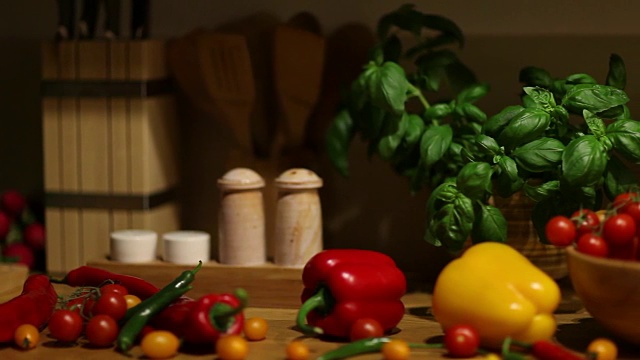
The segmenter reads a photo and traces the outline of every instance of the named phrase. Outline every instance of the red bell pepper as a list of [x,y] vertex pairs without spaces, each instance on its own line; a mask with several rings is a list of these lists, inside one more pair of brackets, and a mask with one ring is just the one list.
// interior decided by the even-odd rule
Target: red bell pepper
[[299,329],[308,334],[323,334],[336,337],[347,338],[353,323],[362,318],[371,318],[377,320],[386,332],[394,329],[403,317],[405,308],[401,300],[406,291],[406,278],[390,256],[375,251],[352,249],[333,249],[320,252],[310,259],[303,269],[302,280],[305,287],[301,295],[302,305],[298,312],[297,323]]
[[194,344],[207,344],[214,343],[222,335],[242,333],[244,321],[243,311],[247,301],[247,293],[242,289],[237,289],[234,294],[207,294],[196,300],[186,299],[177,301],[158,314],[152,321],[152,325],[156,328],[170,331],[186,342]]

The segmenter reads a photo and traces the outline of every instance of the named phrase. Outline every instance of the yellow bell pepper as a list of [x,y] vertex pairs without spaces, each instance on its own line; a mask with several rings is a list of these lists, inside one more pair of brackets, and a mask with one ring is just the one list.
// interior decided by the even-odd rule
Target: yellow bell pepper
[[507,336],[526,343],[551,338],[556,330],[556,322],[553,314],[562,298],[557,283],[517,251],[508,245],[494,242],[486,242],[471,246],[458,258],[448,263],[438,276],[433,293],[432,312],[444,330],[454,325],[463,324],[473,326],[479,333],[483,345],[490,347],[498,347]]

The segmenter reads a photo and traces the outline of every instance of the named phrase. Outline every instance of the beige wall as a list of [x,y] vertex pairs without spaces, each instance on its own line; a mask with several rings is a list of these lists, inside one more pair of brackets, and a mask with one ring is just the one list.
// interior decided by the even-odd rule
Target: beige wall
[[[619,53],[626,61],[629,74],[628,91],[632,99],[640,99],[640,27],[636,19],[640,11],[640,2],[587,0],[579,1],[517,1],[503,0],[481,1],[450,0],[446,1],[417,1],[421,10],[446,15],[462,27],[469,39],[461,57],[476,70],[478,77],[492,84],[492,92],[481,103],[489,114],[518,99],[517,72],[524,65],[543,66],[559,77],[576,72],[587,72],[602,80],[606,74],[608,57],[611,52]],[[394,175],[386,164],[374,158],[370,161],[366,158],[364,145],[356,144],[351,152],[352,176],[348,179],[340,178],[323,159],[318,171],[327,184],[321,191],[325,216],[325,240],[329,246],[374,248],[390,253],[408,270],[429,279],[447,259],[445,253],[422,242],[425,193],[410,197],[405,180]],[[42,194],[42,168],[39,90],[39,41],[51,38],[55,27],[56,8],[53,0],[26,0],[3,7],[0,23],[0,134],[0,190],[15,186],[38,200]],[[319,17],[326,35],[342,24],[355,20],[371,25],[384,13],[394,9],[406,1],[330,0],[234,1],[185,1],[153,0],[151,35],[162,39],[179,36],[197,26],[212,28],[224,22],[242,17],[258,11],[268,11],[284,21],[299,10],[311,11]],[[184,226],[215,232],[217,196],[215,181],[224,169],[216,164],[216,125],[206,123],[206,119],[190,118],[185,133],[194,135],[187,148],[198,161],[185,165],[192,183],[184,198],[189,209]],[[632,114],[640,111],[637,101],[631,101]],[[201,131],[211,131],[211,137]]]

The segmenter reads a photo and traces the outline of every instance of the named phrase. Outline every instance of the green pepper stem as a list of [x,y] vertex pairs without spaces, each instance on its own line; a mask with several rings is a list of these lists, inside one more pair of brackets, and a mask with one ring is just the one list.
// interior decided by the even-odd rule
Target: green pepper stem
[[203,262],[200,260],[197,266],[192,270],[191,271],[192,274],[195,274],[202,268]]
[[215,327],[221,330],[226,330],[232,323],[231,319],[244,310],[248,302],[248,295],[245,289],[239,288],[234,291],[234,296],[238,299],[240,304],[235,307],[233,307],[226,303],[218,302],[211,308],[209,315],[211,320]]
[[318,309],[326,309],[328,305],[327,301],[328,291],[325,287],[321,287],[316,293],[305,301],[300,308],[298,312],[297,317],[296,323],[298,327],[303,333],[308,334],[323,334],[323,330],[321,328],[307,324],[306,319],[307,315],[311,312]]

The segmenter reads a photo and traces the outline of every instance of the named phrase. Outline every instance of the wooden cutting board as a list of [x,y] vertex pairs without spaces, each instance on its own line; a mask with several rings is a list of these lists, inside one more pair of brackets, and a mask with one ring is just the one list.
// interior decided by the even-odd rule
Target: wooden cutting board
[[27,266],[20,264],[0,264],[0,282],[0,303],[3,303],[18,295],[22,292],[23,285],[28,276],[29,270]]

